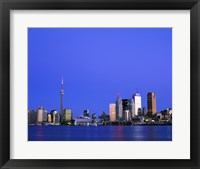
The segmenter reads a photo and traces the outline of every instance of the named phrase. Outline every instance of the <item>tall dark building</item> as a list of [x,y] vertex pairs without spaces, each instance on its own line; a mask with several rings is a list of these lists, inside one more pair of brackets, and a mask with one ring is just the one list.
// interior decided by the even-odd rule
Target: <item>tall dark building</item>
[[61,85],[60,98],[60,115],[63,116],[63,105],[64,91],[64,87],[63,76],[62,79]]
[[151,116],[156,114],[156,94],[152,92],[151,92],[147,94],[147,99],[148,111],[148,115]]
[[122,99],[122,103],[123,111],[128,110],[129,110],[129,99]]
[[36,110],[29,110],[28,113],[28,124],[36,124],[37,123],[37,119],[38,113]]
[[[130,114],[129,109],[130,102],[129,99],[122,99],[122,107],[123,111],[122,116],[122,120],[125,120],[125,118],[127,115],[126,114]],[[129,116],[130,116],[131,115],[129,115]]]

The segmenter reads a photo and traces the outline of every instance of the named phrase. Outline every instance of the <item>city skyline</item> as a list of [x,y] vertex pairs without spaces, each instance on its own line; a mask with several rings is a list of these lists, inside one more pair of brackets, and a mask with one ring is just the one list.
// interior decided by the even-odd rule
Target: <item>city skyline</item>
[[[142,28],[122,29],[110,28],[104,29],[100,28],[90,29],[77,28],[57,29],[53,28],[49,29],[43,28],[29,28],[29,100],[28,109],[36,109],[41,105],[49,111],[56,109],[59,113],[60,107],[60,85],[62,74],[64,79],[64,92],[63,109],[70,108],[75,116],[82,114],[84,109],[89,109],[91,113],[97,113],[98,115],[104,111],[109,114],[109,103],[115,103],[117,95],[120,92],[121,99],[130,99],[134,93],[139,92],[142,97],[142,107],[147,107],[147,101],[145,93],[152,92],[157,93],[157,110],[160,111],[172,107],[172,78],[171,34],[171,29],[165,28],[157,29],[140,29]],[[135,47],[131,47],[127,42],[131,42],[136,45],[136,41],[131,38],[135,37],[139,41],[138,32],[142,36],[148,36],[147,40],[141,40],[144,48],[149,50],[150,54],[140,59],[139,51],[135,53],[131,54],[131,50],[136,49]],[[154,39],[150,47],[143,45],[150,41],[149,37],[152,33],[157,35]],[[90,42],[91,47],[83,48],[80,44],[85,47],[84,42]],[[107,53],[103,55],[99,48],[106,48]],[[119,66],[121,61],[123,61],[118,71],[114,65]],[[55,58],[56,51],[60,56]],[[131,60],[133,66],[130,70],[130,64]],[[119,42],[115,43],[116,35]],[[72,54],[69,57],[62,54]],[[75,50],[84,50],[80,53]],[[126,42],[119,43],[122,39]],[[116,50],[121,53],[118,56]],[[153,52],[157,46],[158,50]],[[122,49],[117,49],[120,45]],[[55,49],[52,51],[53,44]],[[164,42],[161,40],[164,36]],[[101,54],[99,56],[96,50]],[[104,41],[108,46],[104,45]],[[144,55],[144,51],[140,51]],[[69,39],[64,39],[68,36]],[[42,44],[42,47],[37,46]],[[107,70],[102,71],[103,68]],[[92,50],[89,49],[93,46]],[[156,56],[154,59],[153,54]],[[72,63],[71,66],[68,62]],[[55,42],[58,42],[57,46]],[[153,57],[151,60],[149,57]],[[100,64],[102,66],[96,66]]]
[[[154,115],[163,111],[170,109],[172,109],[172,107],[168,107],[160,111],[156,111],[156,101],[157,103],[156,97],[156,93],[154,92],[148,92],[146,96],[147,103],[147,107],[143,106],[142,105],[142,98],[140,94],[141,93],[136,92],[138,93],[134,93],[131,98],[121,98],[120,94],[118,94],[117,98],[115,103],[109,103],[109,111],[107,112],[103,111],[98,113],[91,112],[93,113],[88,114],[88,116],[91,116],[93,114],[101,115],[103,113],[108,113],[109,117],[110,116],[111,104],[112,106],[114,105],[116,106],[115,111],[115,120],[123,119],[124,117],[123,115],[125,110],[129,110],[129,112],[132,118],[133,117],[137,116],[141,113],[145,114],[143,109],[147,110],[146,115]],[[63,75],[62,78],[60,94],[60,111],[53,109],[49,111],[46,110],[43,105],[38,106],[38,110],[42,109],[41,108],[46,111],[47,111],[48,114],[51,114],[51,112],[55,112],[55,111],[62,116],[63,116],[65,111],[68,110],[70,110],[72,114],[73,112],[74,111],[70,108],[67,108],[63,107],[64,88],[64,84]],[[85,111],[90,111],[90,109],[85,109],[76,117],[81,116],[85,116]],[[35,110],[33,109],[29,109],[29,111]],[[113,112],[113,107],[112,110]]]

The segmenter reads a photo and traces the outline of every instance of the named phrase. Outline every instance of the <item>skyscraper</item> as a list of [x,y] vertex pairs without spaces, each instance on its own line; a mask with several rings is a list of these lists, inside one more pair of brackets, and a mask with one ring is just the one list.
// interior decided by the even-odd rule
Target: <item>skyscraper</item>
[[130,112],[129,110],[125,110],[123,111],[124,115],[124,120],[127,121],[131,121],[131,117]]
[[122,101],[123,111],[128,110],[129,110],[129,99],[122,99]]
[[116,119],[116,104],[112,103],[110,104],[109,105],[109,109],[110,121],[115,121]]
[[148,115],[151,115],[149,116],[154,115],[156,114],[156,94],[152,92],[149,92],[147,95],[147,99],[148,111]]
[[49,111],[45,110],[43,112],[43,122],[47,122],[47,116],[48,112]]
[[65,109],[64,111],[63,109],[64,121],[68,121],[72,120],[72,110],[70,109]]
[[55,123],[56,121],[56,117],[55,117],[57,113],[57,111],[55,110],[53,110],[49,113],[51,114],[52,122]]
[[37,121],[38,123],[42,123],[43,121],[43,110],[44,110],[42,106],[39,106],[37,112]]
[[142,107],[141,101],[141,97],[139,93],[137,93],[133,95],[134,102],[135,106],[134,111],[134,115],[138,116],[140,114],[138,113],[139,111]]
[[135,106],[133,98],[132,97],[129,101],[129,109],[131,117],[131,118],[135,117]]
[[123,114],[123,109],[122,100],[120,96],[118,96],[116,102],[116,120],[122,120]]
[[38,110],[37,111],[37,123],[40,123],[48,121],[47,120],[47,112],[48,114],[47,110],[44,110],[43,106],[39,106]]
[[50,112],[47,116],[47,121],[50,123],[52,123],[52,120]]
[[129,99],[122,99],[123,112],[122,119],[125,120],[125,117],[128,110],[129,113],[127,114],[131,113],[129,111]]
[[63,105],[64,91],[64,87],[63,76],[62,79],[61,85],[60,98],[60,115],[63,116]]
[[37,122],[37,118],[38,112],[35,110],[29,110],[28,113],[28,123],[31,124],[36,124]]

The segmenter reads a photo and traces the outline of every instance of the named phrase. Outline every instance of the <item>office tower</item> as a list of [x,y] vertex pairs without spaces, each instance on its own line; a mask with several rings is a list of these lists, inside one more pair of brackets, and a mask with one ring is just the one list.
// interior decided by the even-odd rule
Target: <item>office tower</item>
[[135,113],[134,109],[135,107],[133,98],[132,97],[129,101],[129,110],[131,118],[135,117]]
[[45,110],[43,112],[43,122],[47,122],[47,116],[48,112],[49,111]]
[[120,96],[118,96],[116,102],[116,120],[122,120],[123,114],[123,109],[122,100]]
[[72,119],[72,110],[70,109],[64,109],[63,112],[64,117],[64,121],[71,121]]
[[42,123],[43,121],[43,114],[44,110],[42,106],[39,106],[37,112],[37,121],[38,123]]
[[123,111],[128,110],[129,110],[129,99],[122,99],[122,103]]
[[37,122],[37,111],[35,110],[29,110],[28,113],[28,124],[36,124]]
[[109,109],[110,121],[116,121],[116,104],[112,103],[110,104],[109,105]]
[[125,120],[125,111],[129,110],[129,99],[122,99],[122,103],[123,111],[122,119]]
[[156,114],[156,94],[152,92],[149,92],[147,95],[147,99],[148,111],[148,115],[151,116]]
[[64,85],[63,76],[62,79],[61,85],[60,98],[60,115],[63,116],[63,106],[64,92]]
[[47,117],[47,121],[50,123],[52,123],[52,119],[51,114],[48,114]]
[[137,93],[133,95],[134,103],[135,106],[134,111],[135,116],[138,116],[139,115],[138,111],[139,113],[139,109],[143,108],[142,107],[141,101],[141,97],[139,93]]
[[125,115],[124,120],[127,121],[131,121],[131,115],[129,110],[124,110],[124,117]]
[[53,110],[49,113],[51,114],[52,122],[55,123],[56,121],[56,117],[57,111],[55,110]]
[[89,117],[89,110],[87,109],[88,110],[84,110],[83,115],[85,117]]
[[47,112],[48,114],[47,110],[44,110],[43,106],[39,106],[38,110],[37,111],[37,123],[47,122]]

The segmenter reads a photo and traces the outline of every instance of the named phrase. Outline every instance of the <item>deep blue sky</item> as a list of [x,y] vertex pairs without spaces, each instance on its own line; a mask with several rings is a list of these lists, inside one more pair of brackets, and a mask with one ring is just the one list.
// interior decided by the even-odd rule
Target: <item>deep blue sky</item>
[[109,112],[109,103],[115,103],[118,93],[124,98],[130,98],[138,90],[142,97],[142,106],[147,107],[147,92],[156,92],[157,98],[157,111],[172,107],[172,28],[28,28],[28,109],[37,109],[40,104],[49,111],[55,109],[59,111],[60,107],[60,97],[61,79],[63,74],[64,80],[64,108],[71,108],[75,116],[82,114],[84,109],[89,109],[92,113],[96,113],[99,115],[102,111]]

